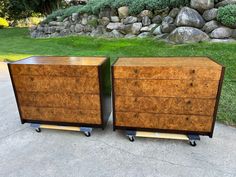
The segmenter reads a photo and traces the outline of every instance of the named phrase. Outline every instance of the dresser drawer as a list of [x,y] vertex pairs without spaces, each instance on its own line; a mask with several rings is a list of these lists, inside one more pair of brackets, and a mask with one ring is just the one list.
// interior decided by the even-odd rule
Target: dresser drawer
[[172,80],[219,80],[220,78],[221,72],[221,68],[217,69],[213,68],[214,69],[210,68],[188,67],[155,67],[147,66],[143,67],[139,66],[114,66],[114,78],[127,79],[151,79]]
[[18,92],[18,100],[20,104],[20,105],[24,106],[43,107],[52,107],[56,108],[56,107],[60,108],[79,109],[96,110],[100,110],[100,99],[99,95],[85,94],[64,93],[59,93],[35,92]]
[[24,120],[30,120],[59,122],[78,123],[83,123],[90,124],[88,123],[95,124],[101,124],[101,115],[100,110],[82,110],[63,108],[46,108],[32,107],[20,106],[22,118]]
[[33,64],[12,64],[11,66],[10,64],[11,73],[14,75],[21,75],[40,76],[59,76],[82,77],[92,77],[97,78],[98,76],[98,67],[96,66],[89,66],[69,65],[53,65]]
[[21,76],[13,75],[12,78],[14,79],[14,83],[17,91],[41,92],[67,92],[80,93],[84,93],[99,94],[99,83],[98,78],[89,78],[69,77],[60,77],[40,76]]
[[143,80],[121,79],[115,79],[114,82],[114,88],[116,95],[129,96],[147,96],[170,97],[178,97],[201,98],[216,98],[218,87],[219,81],[212,81],[196,80],[192,81],[184,80]]
[[121,126],[139,128],[149,128],[171,130],[193,131],[194,132],[211,132],[213,118],[210,116],[196,116],[182,115],[160,114],[143,113],[125,112],[116,112],[116,120],[115,125],[117,126]]
[[215,99],[203,99],[181,98],[172,98],[150,97],[136,97],[120,96],[116,96],[115,99],[116,100],[115,105],[115,110],[119,112],[119,111],[124,112],[122,111],[145,112],[150,113],[171,114],[182,114],[207,115],[212,116],[214,112],[215,103]]

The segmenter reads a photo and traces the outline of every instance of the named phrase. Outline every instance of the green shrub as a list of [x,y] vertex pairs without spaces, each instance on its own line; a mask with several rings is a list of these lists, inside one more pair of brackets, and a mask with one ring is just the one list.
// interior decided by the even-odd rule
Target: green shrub
[[220,21],[223,24],[227,26],[232,26],[236,25],[236,5],[226,5],[228,6],[220,7],[218,10],[217,18],[219,22]]
[[83,6],[73,6],[69,8],[63,9],[58,10],[47,16],[47,18],[44,22],[49,22],[56,19],[57,16],[62,16],[62,20],[63,19],[69,16],[73,13],[85,13],[92,14],[96,15],[97,14],[102,10],[107,7],[111,7],[112,8],[117,9],[122,6],[129,6],[129,11],[131,15],[135,15],[146,9],[149,10],[162,9],[168,7],[170,8],[175,7],[183,6],[189,4],[189,0],[89,0],[87,4]]
[[8,24],[7,20],[5,20],[5,19],[0,17],[0,28],[5,28],[9,26],[9,22]]

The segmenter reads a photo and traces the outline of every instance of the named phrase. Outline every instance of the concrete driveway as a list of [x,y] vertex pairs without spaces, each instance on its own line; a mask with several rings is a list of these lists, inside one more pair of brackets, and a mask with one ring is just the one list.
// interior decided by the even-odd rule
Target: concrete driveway
[[111,119],[107,128],[103,131],[98,129],[94,130],[91,137],[85,137],[81,132],[75,132],[48,130],[44,130],[40,133],[36,133],[28,124],[21,125],[9,76],[6,65],[2,63],[0,65],[0,120],[1,124],[0,129],[0,177],[30,177],[34,176],[39,177],[62,177],[66,176],[93,177],[153,177],[157,176],[164,177],[168,176],[175,177],[203,177],[213,177],[236,177],[236,129],[231,127],[216,123],[215,133],[213,138],[203,137],[196,147],[192,147],[183,141],[138,138],[133,144],[124,136],[124,132],[120,131],[113,132]]

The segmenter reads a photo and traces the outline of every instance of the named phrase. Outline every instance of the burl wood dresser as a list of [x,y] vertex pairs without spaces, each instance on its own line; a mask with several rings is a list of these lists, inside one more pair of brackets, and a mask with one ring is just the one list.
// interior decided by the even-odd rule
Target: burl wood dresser
[[205,135],[212,137],[213,133],[219,99],[220,95],[224,72],[224,67],[212,60],[206,57],[162,57],[160,58],[119,58],[112,66],[113,96],[113,112],[114,130],[117,129],[151,131],[174,133],[194,134]]
[[110,78],[109,73],[109,60],[104,57],[31,57],[8,64],[9,69],[18,107],[22,123],[34,123],[58,125],[69,126],[80,126],[99,127],[104,128],[111,112],[111,103],[110,90],[106,88],[106,80]]

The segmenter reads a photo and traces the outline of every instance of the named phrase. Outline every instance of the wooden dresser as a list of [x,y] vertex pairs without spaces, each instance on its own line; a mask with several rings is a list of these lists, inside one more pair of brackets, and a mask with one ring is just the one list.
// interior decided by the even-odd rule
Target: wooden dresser
[[111,103],[110,90],[106,88],[105,81],[110,78],[109,73],[109,60],[104,57],[31,57],[8,64],[9,69],[18,107],[22,123],[36,123],[58,125],[99,127],[104,128],[111,112]]
[[206,57],[162,57],[160,58],[120,58],[112,65],[113,97],[113,113],[114,129],[153,131],[175,133],[195,134],[212,136],[217,112],[224,72],[224,67],[212,60]]

